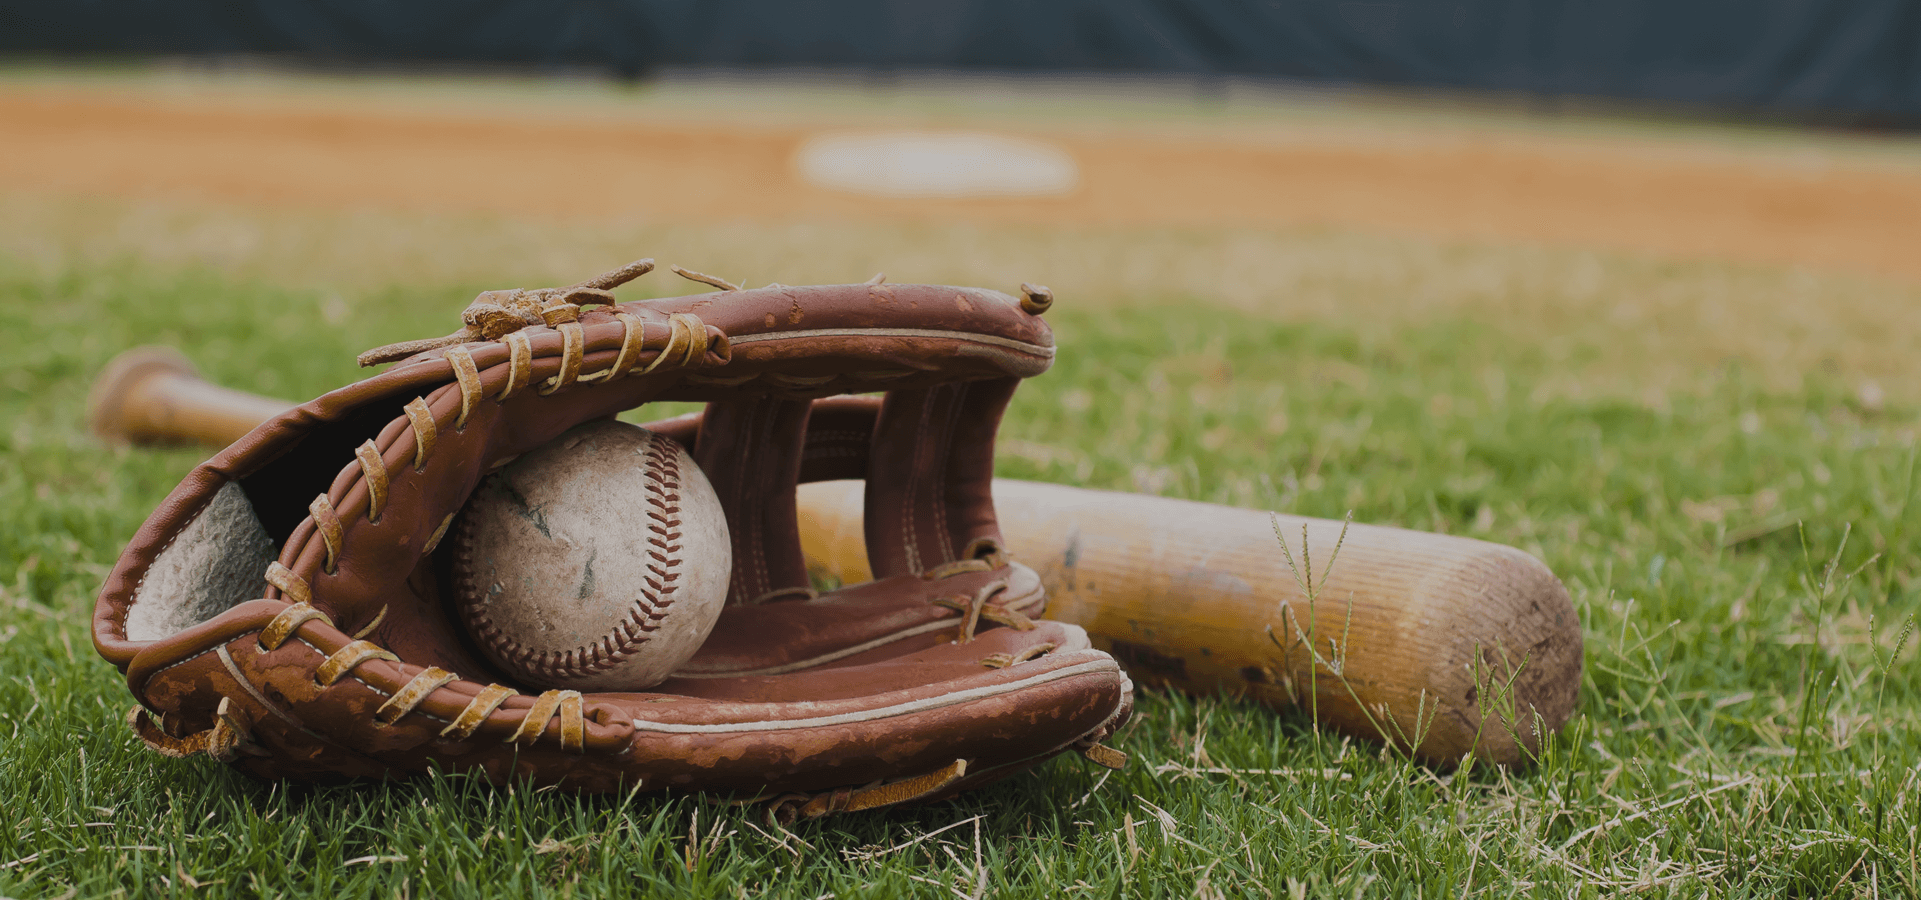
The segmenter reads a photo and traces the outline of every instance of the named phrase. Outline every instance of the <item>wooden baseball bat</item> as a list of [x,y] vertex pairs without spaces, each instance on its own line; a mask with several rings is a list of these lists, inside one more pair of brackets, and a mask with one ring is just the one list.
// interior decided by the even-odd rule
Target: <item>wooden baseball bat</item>
[[[1343,734],[1389,741],[1433,762],[1458,763],[1471,749],[1479,760],[1508,764],[1525,762],[1573,711],[1583,666],[1581,625],[1564,587],[1539,559],[1511,547],[1462,537],[1269,513],[1164,497],[1002,479],[995,482],[995,503],[1006,542],[1018,559],[1038,570],[1050,594],[1047,618],[1079,624],[1138,680],[1199,693],[1239,692],[1275,708],[1299,707]],[[803,548],[820,573],[851,583],[870,579],[862,533],[862,484],[848,481],[801,485],[799,502]]]
[[[1051,596],[1047,617],[1080,625],[1139,681],[1200,693],[1235,692],[1277,708],[1298,708],[1342,734],[1391,742],[1431,762],[1455,763],[1472,751],[1477,759],[1506,764],[1525,762],[1573,711],[1582,667],[1582,628],[1564,587],[1539,559],[1511,547],[1454,536],[1267,513],[1162,497],[999,479],[994,498],[1008,547],[1042,575]],[[97,433],[138,443],[198,442],[222,447],[292,404],[218,387],[199,379],[179,354],[142,347],[113,361],[94,386],[89,413]],[[870,579],[861,524],[863,486],[857,481],[801,485],[799,500],[802,545],[815,572],[850,584]]]
[[221,387],[200,377],[192,363],[171,347],[151,346],[131,348],[115,357],[96,379],[88,397],[88,421],[93,433],[111,441],[147,445],[198,444],[224,448],[260,424],[297,404]]

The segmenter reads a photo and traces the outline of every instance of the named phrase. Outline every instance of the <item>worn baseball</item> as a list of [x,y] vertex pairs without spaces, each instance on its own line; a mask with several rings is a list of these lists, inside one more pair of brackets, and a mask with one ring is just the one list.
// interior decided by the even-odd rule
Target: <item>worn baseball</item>
[[470,498],[453,534],[451,571],[457,609],[481,651],[505,672],[528,686],[603,691],[639,691],[659,683],[694,655],[712,629],[726,599],[732,546],[719,497],[691,457],[676,441],[626,423],[606,419],[577,427],[493,472]]

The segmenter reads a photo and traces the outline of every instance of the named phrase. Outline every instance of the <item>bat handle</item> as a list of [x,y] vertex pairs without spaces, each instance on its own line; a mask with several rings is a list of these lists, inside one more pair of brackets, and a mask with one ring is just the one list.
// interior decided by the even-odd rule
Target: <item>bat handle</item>
[[140,445],[193,444],[226,447],[265,421],[296,405],[290,402],[221,387],[200,377],[192,363],[171,347],[149,346],[130,349],[111,360],[92,386],[88,401],[89,428],[103,439]]

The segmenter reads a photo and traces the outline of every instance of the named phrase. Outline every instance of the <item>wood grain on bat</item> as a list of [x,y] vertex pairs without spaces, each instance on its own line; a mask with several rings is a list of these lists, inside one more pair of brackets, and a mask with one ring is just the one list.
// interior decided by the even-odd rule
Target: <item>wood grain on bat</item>
[[[1302,706],[1344,733],[1392,740],[1430,760],[1456,762],[1472,747],[1483,760],[1518,763],[1571,714],[1580,681],[1582,642],[1578,619],[1564,587],[1539,560],[1515,548],[1464,538],[1369,525],[1353,524],[1330,570],[1342,522],[1281,515],[1280,529],[1300,565],[1304,525],[1316,596],[1313,602],[1286,562],[1267,513],[1167,498],[999,479],[994,496],[1005,538],[1017,557],[1041,572],[1051,596],[1047,617],[1079,624],[1141,680],[1198,692],[1232,691],[1277,707]],[[813,565],[848,582],[868,578],[860,525],[861,485],[855,481],[801,486],[802,543]]]

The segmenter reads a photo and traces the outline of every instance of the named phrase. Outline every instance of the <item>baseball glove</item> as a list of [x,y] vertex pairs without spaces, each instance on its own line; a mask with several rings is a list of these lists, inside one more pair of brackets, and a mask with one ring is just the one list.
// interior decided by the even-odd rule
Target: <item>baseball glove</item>
[[[137,700],[129,721],[148,746],[174,757],[203,752],[257,776],[301,779],[408,776],[435,766],[582,790],[701,790],[764,799],[784,819],[947,796],[1012,774],[1070,748],[1116,768],[1125,757],[1098,743],[1129,715],[1132,684],[1075,626],[1037,620],[1046,600],[1038,578],[1003,548],[990,496],[993,438],[1018,380],[1044,372],[1054,354],[1045,289],[1023,286],[1024,298],[964,287],[869,284],[745,289],[687,271],[722,292],[621,305],[607,291],[652,267],[646,260],[572,288],[482,293],[453,336],[370,351],[361,362],[399,365],[282,414],[194,470],[138,531],[101,591],[93,621],[96,650],[123,671]],[[488,471],[578,425],[657,400],[705,401],[706,412],[649,426],[688,445],[722,500],[734,548],[728,600],[715,629],[690,662],[646,693],[529,692],[486,662],[450,610],[448,562],[435,548]],[[797,538],[795,484],[836,477],[866,479],[866,537],[876,580],[818,594],[811,585]],[[882,400],[823,397],[884,390]],[[609,647],[588,646],[577,661],[590,663]]]

